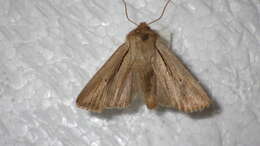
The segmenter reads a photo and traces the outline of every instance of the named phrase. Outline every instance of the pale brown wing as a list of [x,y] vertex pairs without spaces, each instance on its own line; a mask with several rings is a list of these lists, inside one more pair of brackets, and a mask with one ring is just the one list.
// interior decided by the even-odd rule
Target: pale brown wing
[[106,108],[122,108],[128,106],[131,100],[131,79],[130,66],[131,68],[130,56],[128,52],[129,50],[129,44],[125,43],[117,49],[117,50],[110,58],[93,77],[81,92],[76,100],[76,104],[80,107],[91,111],[100,112]]
[[201,110],[207,107],[211,104],[211,100],[206,93],[199,83],[182,63],[178,58],[162,41],[158,39],[156,43],[157,52],[153,62],[153,68],[155,73],[156,79],[156,94],[157,100],[161,106],[172,107],[185,112],[191,112]]

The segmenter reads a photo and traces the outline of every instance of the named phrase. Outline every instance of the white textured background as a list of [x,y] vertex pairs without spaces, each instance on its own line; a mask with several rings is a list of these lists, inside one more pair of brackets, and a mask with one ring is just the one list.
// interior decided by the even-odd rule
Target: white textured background
[[[115,50],[118,46],[124,42],[126,34],[136,26],[128,22],[125,17],[122,0],[0,0],[0,146],[174,146],[260,146],[260,140],[260,44],[260,0],[176,0],[169,5],[162,20],[150,26],[162,34],[165,39],[170,40],[173,49],[202,83],[217,104],[211,109],[199,114],[188,115],[172,110],[159,109],[151,111],[138,101],[133,103],[131,108],[124,110],[112,110],[99,114],[93,114],[77,108],[75,104],[76,97],[87,82]],[[159,16],[165,0],[127,0],[130,17],[137,21],[150,21]]]

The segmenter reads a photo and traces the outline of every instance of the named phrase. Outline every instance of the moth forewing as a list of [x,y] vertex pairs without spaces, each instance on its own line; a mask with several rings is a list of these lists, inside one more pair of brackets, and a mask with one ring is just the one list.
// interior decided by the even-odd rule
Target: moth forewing
[[[117,96],[113,95],[119,91],[117,87],[119,82],[123,82],[121,76],[127,76],[121,74],[125,73],[129,73],[124,70],[128,64],[126,62],[127,60],[125,59],[128,53],[129,47],[129,43],[125,43],[119,47],[116,51],[109,59],[99,70],[80,93],[76,101],[76,104],[81,108],[86,109],[91,111],[100,112],[106,107],[111,107],[124,106],[124,107],[129,103],[118,103],[118,101],[116,101]],[[123,91],[125,101],[129,101],[130,96],[126,96],[130,94],[129,91],[124,89],[125,88],[126,88],[126,83],[124,83],[125,87],[124,86],[119,87],[123,90]]]
[[[162,96],[158,94],[159,104],[161,99],[168,97],[169,102],[165,106],[171,106],[176,108],[181,111],[190,112],[201,110],[209,106],[212,102],[205,91],[196,79],[190,72],[182,63],[178,57],[159,39],[158,39],[156,43],[156,48],[158,53],[156,58],[157,62],[153,65],[154,69],[159,81],[158,82],[159,86],[167,87],[171,91],[165,91]],[[161,105],[165,105],[162,101]],[[172,105],[169,104],[172,103]]]

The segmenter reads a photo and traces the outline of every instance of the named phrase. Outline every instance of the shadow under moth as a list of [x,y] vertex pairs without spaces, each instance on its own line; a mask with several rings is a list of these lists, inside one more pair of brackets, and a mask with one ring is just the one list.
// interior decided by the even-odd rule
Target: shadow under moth
[[[167,46],[160,38],[158,34],[148,26],[150,24],[158,20],[162,17],[166,7],[170,0],[168,0],[160,17],[157,19],[149,23],[141,23],[127,35],[125,43],[121,45],[109,59],[99,70],[80,93],[76,101],[78,107],[95,112],[100,112],[105,109],[114,108],[125,108],[129,106],[135,94],[141,96],[149,109],[153,109],[159,106],[174,108],[181,111],[188,112],[200,111],[209,106],[212,102],[207,94],[200,84],[172,51]],[[137,25],[128,17],[126,4],[124,0],[125,8],[127,19],[131,22]]]

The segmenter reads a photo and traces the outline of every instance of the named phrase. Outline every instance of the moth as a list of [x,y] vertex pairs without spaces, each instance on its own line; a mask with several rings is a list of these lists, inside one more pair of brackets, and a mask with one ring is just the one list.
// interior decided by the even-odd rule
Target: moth
[[[174,108],[181,111],[188,112],[200,111],[207,107],[209,107],[212,102],[208,95],[197,80],[193,76],[187,68],[183,65],[181,61],[166,45],[155,31],[151,29],[148,25],[160,19],[164,12],[166,7],[171,0],[168,0],[160,17],[157,19],[149,23],[142,22],[133,30],[127,35],[125,43],[121,45],[109,59],[99,70],[80,93],[76,101],[78,107],[95,112],[101,112],[105,109],[114,108],[125,108],[129,106],[133,98],[136,94],[142,97],[145,103],[149,109],[153,109],[159,106]],[[137,24],[128,17],[126,4],[124,0],[126,15],[129,21],[135,24]]]

